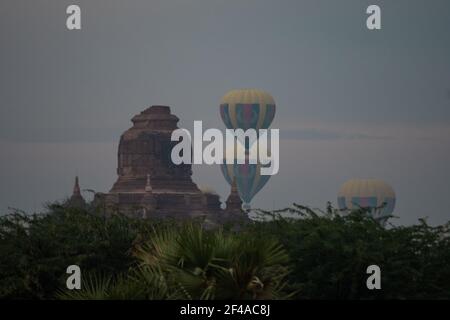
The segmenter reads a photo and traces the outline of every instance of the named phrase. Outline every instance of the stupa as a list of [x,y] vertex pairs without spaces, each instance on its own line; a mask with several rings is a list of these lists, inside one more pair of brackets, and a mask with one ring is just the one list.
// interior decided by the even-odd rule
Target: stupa
[[175,165],[171,159],[171,151],[176,142],[171,142],[171,132],[176,129],[179,118],[171,113],[170,107],[156,105],[148,108],[132,118],[133,126],[121,135],[118,151],[118,165],[117,170],[118,178],[109,192],[104,194],[98,193],[95,197],[95,202],[106,213],[116,212],[130,216],[146,218],[153,217],[174,217],[178,218],[204,216],[214,219],[220,216],[222,212],[218,194],[202,192],[192,180],[192,168],[190,164]]

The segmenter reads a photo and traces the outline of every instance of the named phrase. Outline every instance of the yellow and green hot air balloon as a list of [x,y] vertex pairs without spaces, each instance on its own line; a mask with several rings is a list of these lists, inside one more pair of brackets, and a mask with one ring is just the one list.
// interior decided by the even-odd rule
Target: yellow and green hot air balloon
[[[250,150],[246,150],[238,140],[236,143],[236,148],[228,149],[226,151],[226,156],[221,167],[222,174],[230,185],[235,181],[239,195],[243,202],[243,208],[246,210],[250,209],[250,203],[254,196],[261,190],[271,177],[270,175],[261,175],[261,169],[263,166],[258,158],[253,158],[257,153],[258,144],[257,143],[250,147]],[[234,159],[233,163],[226,163],[226,158]],[[238,159],[239,159],[245,163],[238,163]],[[266,150],[264,150],[264,154],[267,154]],[[250,163],[252,159],[255,163]],[[236,151],[237,149],[240,153]]]
[[353,179],[344,183],[341,187],[338,194],[338,206],[340,210],[349,211],[360,209],[368,209],[372,217],[383,223],[385,223],[388,218],[391,217],[394,210],[396,199],[395,193],[391,186],[382,180],[372,179]]
[[[252,129],[256,130],[263,129],[268,129],[274,119],[276,108],[275,102],[272,96],[268,93],[264,91],[256,89],[238,89],[230,91],[223,96],[220,105],[220,114],[225,126],[229,129],[240,129],[244,130]],[[221,170],[225,178],[231,185],[234,178],[235,180],[239,194],[244,203],[244,208],[250,208],[250,202],[255,195],[260,191],[270,178],[268,175],[261,175],[261,163],[250,164],[249,160],[252,155],[252,148],[256,148],[258,144],[247,144],[246,141],[237,141],[238,147],[245,149],[245,164],[222,164]]]
[[267,129],[274,119],[276,108],[275,102],[272,96],[268,93],[264,91],[256,89],[239,89],[237,90],[231,90],[223,96],[220,106],[220,113],[225,126],[229,129],[237,129],[239,128],[244,130],[251,129],[259,130],[260,129]]

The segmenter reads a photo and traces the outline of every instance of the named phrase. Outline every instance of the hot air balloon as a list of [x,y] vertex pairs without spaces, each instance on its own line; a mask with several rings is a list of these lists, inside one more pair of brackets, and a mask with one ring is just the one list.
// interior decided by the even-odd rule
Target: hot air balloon
[[391,186],[383,181],[374,179],[354,179],[348,181],[341,186],[338,195],[338,206],[340,210],[347,211],[355,210],[361,208],[368,209],[372,217],[384,224],[388,218],[392,215],[395,205],[396,200],[394,191]]
[[243,129],[244,131],[248,129],[253,129],[257,130],[262,129],[267,129],[272,122],[275,115],[276,106],[273,97],[268,93],[261,90],[253,89],[241,89],[237,90],[233,90],[224,95],[221,101],[220,110],[221,117],[225,125],[229,129]]
[[[263,166],[257,158],[252,157],[257,156],[256,149],[259,144],[254,144],[249,150],[245,150],[244,146],[238,141],[236,141],[236,150],[243,152],[241,153],[237,152],[232,154],[235,148],[225,150],[226,157],[234,159],[234,163],[227,164],[225,158],[221,167],[222,173],[229,184],[232,185],[234,179],[235,180],[239,195],[244,202],[243,207],[246,210],[250,209],[250,203],[253,197],[260,191],[270,178],[270,175],[261,175],[261,167]],[[238,163],[238,159],[245,160],[245,163],[241,164]],[[257,160],[255,164],[250,163],[252,159]],[[243,157],[239,156],[243,153]]]

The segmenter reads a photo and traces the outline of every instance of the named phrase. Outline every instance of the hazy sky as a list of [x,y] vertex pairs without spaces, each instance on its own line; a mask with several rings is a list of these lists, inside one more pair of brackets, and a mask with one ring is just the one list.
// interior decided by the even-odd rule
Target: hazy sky
[[[277,102],[277,113],[271,127],[281,130],[280,171],[254,199],[254,207],[279,208],[295,202],[323,208],[328,200],[335,202],[339,186],[350,178],[380,178],[392,185],[397,194],[396,223],[412,224],[420,217],[428,216],[431,223],[442,223],[450,219],[447,201],[450,197],[450,2],[446,0],[421,1],[247,0],[44,1],[1,0],[0,6],[0,208],[4,213],[9,206],[30,211],[39,210],[43,202],[62,199],[70,194],[74,177],[78,173],[83,188],[108,191],[116,178],[118,138],[131,125],[130,118],[150,105],[165,104],[181,119],[180,126],[190,129],[194,120],[203,120],[205,127],[224,128],[219,115],[219,100],[229,89],[245,87],[260,88],[271,93]],[[225,199],[230,189],[216,166],[194,166],[194,179],[198,184],[211,186]],[[365,10],[369,4],[379,4],[382,10],[382,31],[367,31]],[[66,6],[77,3],[82,9],[82,31],[66,30]]]

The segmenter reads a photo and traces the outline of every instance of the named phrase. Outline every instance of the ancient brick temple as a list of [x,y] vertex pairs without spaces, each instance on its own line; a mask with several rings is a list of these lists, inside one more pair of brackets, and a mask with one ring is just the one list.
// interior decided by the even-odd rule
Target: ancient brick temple
[[[172,114],[168,106],[152,106],[132,118],[133,126],[121,135],[118,151],[118,166],[117,171],[118,177],[109,193],[103,194],[97,193],[94,201],[106,212],[117,212],[136,217],[189,217],[206,216],[216,221],[223,219],[226,214],[221,208],[219,196],[215,194],[202,192],[192,180],[192,169],[190,164],[174,165],[171,159],[171,148],[178,142],[172,142],[170,138],[173,130],[177,129],[178,117]],[[233,208],[231,215],[243,215],[240,209]],[[236,195],[234,191],[233,197],[236,203]]]

